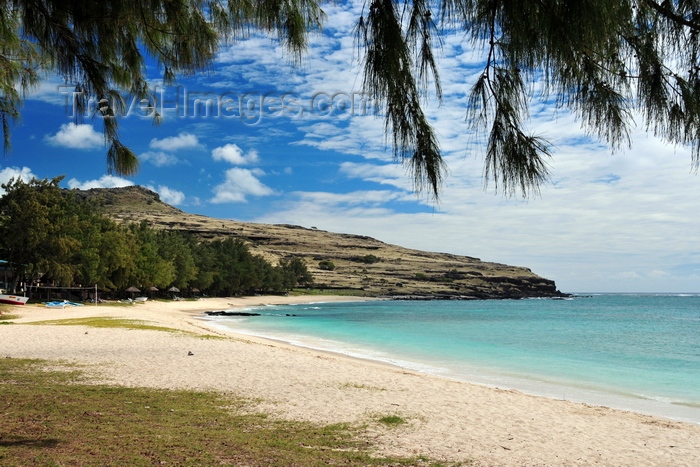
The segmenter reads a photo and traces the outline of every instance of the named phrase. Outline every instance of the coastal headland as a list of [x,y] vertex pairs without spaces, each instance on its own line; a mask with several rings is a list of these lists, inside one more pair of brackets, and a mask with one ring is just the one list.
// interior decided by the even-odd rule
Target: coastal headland
[[[135,223],[144,222],[156,229],[186,232],[204,240],[234,238],[244,242],[253,254],[258,255],[275,265],[283,258],[301,258],[314,278],[314,288],[322,289],[329,293],[344,294],[351,293],[364,296],[419,300],[454,299],[515,299],[535,297],[561,297],[566,295],[558,290],[554,281],[540,276],[526,267],[484,261],[478,258],[447,253],[421,251],[394,245],[363,235],[330,232],[315,227],[281,224],[263,224],[213,218],[185,212],[161,201],[158,194],[143,187],[131,186],[119,188],[104,188],[72,191],[79,197],[91,200],[106,216],[120,223]],[[438,232],[435,244],[440,244]]]
[[[204,311],[236,310],[263,305],[354,300],[350,297],[324,296],[215,298],[187,301],[149,301],[128,306],[88,305],[59,309],[36,306],[13,307],[9,312],[16,316],[9,325],[0,326],[0,357],[25,358],[78,363],[93,380],[109,384],[140,387],[211,390],[254,401],[254,409],[278,418],[328,423],[365,423],[374,414],[396,414],[409,422],[400,427],[388,429],[372,428],[367,433],[381,454],[410,456],[421,455],[444,461],[464,461],[471,465],[610,465],[623,466],[700,465],[700,426],[619,410],[527,395],[519,392],[455,381],[394,367],[246,336],[214,327],[204,317]],[[119,318],[139,321],[181,332],[153,330],[88,327],[69,320],[90,317]],[[57,319],[49,325],[32,324]]]

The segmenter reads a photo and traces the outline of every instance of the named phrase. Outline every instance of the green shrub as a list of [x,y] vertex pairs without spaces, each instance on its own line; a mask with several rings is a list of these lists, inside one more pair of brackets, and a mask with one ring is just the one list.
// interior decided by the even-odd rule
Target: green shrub
[[350,261],[368,264],[371,264],[382,261],[380,260],[382,259],[374,255],[368,254],[370,255],[359,256],[355,256],[348,258]]
[[403,418],[397,415],[389,415],[378,418],[378,422],[391,426],[395,426],[407,423],[407,421]]

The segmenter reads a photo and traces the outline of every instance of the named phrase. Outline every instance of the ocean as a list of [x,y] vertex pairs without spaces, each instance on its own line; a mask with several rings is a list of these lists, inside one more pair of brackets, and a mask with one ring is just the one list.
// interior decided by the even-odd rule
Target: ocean
[[318,303],[288,306],[272,306],[254,309],[262,316],[248,317],[207,317],[213,324],[241,333],[274,339],[296,345],[384,362],[417,371],[494,387],[516,389],[526,393],[635,411],[700,424],[700,294],[595,294],[575,296],[564,300],[545,299],[465,301],[378,301],[335,303]]

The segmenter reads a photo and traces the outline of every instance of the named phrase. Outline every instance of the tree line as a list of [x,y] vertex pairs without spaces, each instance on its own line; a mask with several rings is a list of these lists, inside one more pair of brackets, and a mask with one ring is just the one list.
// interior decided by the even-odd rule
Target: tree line
[[302,258],[282,258],[276,266],[262,257],[253,254],[242,240],[233,238],[205,241],[190,233],[154,229],[145,222],[121,225],[104,216],[91,201],[77,199],[74,192],[61,189],[59,184],[63,177],[57,177],[51,180],[32,180],[27,183],[15,178],[2,185],[5,193],[0,200],[0,258],[6,260],[14,270],[14,286],[37,284],[65,287],[78,286],[95,286],[106,291],[121,291],[133,285],[143,290],[153,287],[161,289],[174,286],[181,290],[196,289],[211,295],[227,296],[260,293],[280,293],[299,285],[309,285],[314,281]]

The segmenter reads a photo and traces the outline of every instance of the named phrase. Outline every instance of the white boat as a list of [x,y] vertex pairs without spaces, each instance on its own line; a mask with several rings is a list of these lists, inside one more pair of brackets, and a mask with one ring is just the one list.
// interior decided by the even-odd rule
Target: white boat
[[29,297],[25,297],[16,295],[0,294],[0,303],[6,304],[17,305],[24,305],[29,299]]

